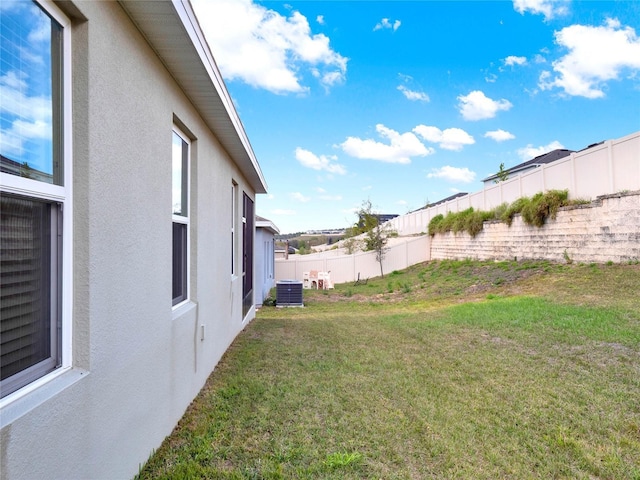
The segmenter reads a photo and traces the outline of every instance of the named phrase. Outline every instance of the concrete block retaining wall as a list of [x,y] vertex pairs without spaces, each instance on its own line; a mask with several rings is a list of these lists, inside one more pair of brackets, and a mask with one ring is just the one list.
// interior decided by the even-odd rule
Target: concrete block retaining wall
[[599,198],[591,204],[573,207],[565,207],[560,210],[555,220],[548,219],[543,227],[528,226],[518,214],[510,226],[500,222],[486,222],[482,231],[473,239],[467,232],[438,234],[431,238],[431,259],[464,259],[468,258],[482,260],[493,259],[497,260],[520,259],[545,259],[553,261],[565,261],[569,259],[576,262],[592,263],[623,262],[640,260],[640,191],[603,196]]

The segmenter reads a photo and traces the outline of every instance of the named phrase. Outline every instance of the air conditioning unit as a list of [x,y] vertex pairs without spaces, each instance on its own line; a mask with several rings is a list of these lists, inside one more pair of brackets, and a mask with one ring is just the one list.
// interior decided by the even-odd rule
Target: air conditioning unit
[[276,282],[276,307],[290,307],[294,306],[299,307],[303,307],[303,285],[302,281],[294,280],[281,280]]

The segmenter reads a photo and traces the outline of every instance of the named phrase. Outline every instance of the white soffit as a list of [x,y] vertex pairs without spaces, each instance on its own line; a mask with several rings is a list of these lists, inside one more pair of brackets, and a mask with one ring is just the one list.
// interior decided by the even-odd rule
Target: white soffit
[[263,228],[268,231],[276,235],[280,233],[279,229],[276,226],[272,221],[268,220],[264,219],[266,220],[256,220],[256,228]]
[[183,90],[233,160],[240,168],[257,193],[266,193],[267,185],[248,138],[191,6],[188,0],[168,0],[156,1],[120,0],[120,3]]

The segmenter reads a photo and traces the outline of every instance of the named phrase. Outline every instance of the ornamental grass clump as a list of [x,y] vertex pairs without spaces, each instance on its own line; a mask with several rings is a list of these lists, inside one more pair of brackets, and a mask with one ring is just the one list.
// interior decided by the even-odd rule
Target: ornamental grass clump
[[444,233],[452,230],[456,217],[456,213],[449,211],[445,217],[443,219],[440,225],[440,232],[438,233]]
[[[539,227],[543,226],[548,218],[555,219],[559,208],[566,205],[575,204],[568,200],[568,190],[550,190],[545,193],[540,192],[532,197],[521,197],[510,204],[504,203],[490,211],[475,210],[471,207],[465,210],[455,213],[450,211],[445,215],[439,214],[433,217],[429,223],[428,232],[432,236],[438,233],[445,233],[451,231],[456,234],[463,231],[474,237],[483,230],[484,221],[499,220],[511,227],[514,216],[520,214],[526,224]],[[589,203],[580,200],[578,204]]]
[[521,197],[513,202],[505,209],[500,218],[501,221],[505,223],[509,226],[511,226],[513,219],[515,215],[521,213],[522,211],[532,200],[528,197]]
[[543,226],[548,218],[555,219],[558,211],[561,206],[565,205],[568,199],[568,190],[550,190],[545,193],[538,193],[532,197],[531,201],[523,208],[521,214],[525,223],[539,227]]
[[442,214],[438,214],[431,219],[428,226],[428,231],[429,235],[433,236],[437,233],[441,233],[441,225],[444,219],[444,215]]
[[471,206],[470,208],[454,214],[454,218],[451,230],[456,234],[460,232],[465,231],[468,217],[469,217],[473,214],[474,210]]
[[494,213],[490,212],[480,211],[474,211],[465,217],[465,231],[472,237],[474,237],[483,230],[484,222],[490,220],[494,218]]

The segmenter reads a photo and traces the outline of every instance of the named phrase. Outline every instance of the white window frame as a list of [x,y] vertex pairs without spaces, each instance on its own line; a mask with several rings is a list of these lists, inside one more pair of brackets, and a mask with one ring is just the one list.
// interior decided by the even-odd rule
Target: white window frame
[[232,280],[237,278],[238,250],[237,242],[238,234],[237,236],[238,213],[238,189],[239,191],[238,183],[232,180],[231,191],[231,253],[232,257],[231,274]]
[[[190,266],[191,260],[190,243],[191,239],[190,224],[191,202],[191,139],[179,127],[174,124],[172,131],[172,139],[175,132],[187,145],[187,162],[186,173],[187,177],[186,181],[187,187],[187,191],[186,195],[187,201],[187,209],[186,216],[178,215],[172,213],[172,230],[173,228],[173,223],[178,223],[186,225],[187,234],[186,243],[186,290],[184,299],[172,306],[173,311],[190,301],[191,281],[190,282],[191,270]],[[172,246],[172,256],[173,254],[173,244]],[[172,164],[173,162],[173,153],[172,155]],[[172,141],[172,149],[173,147],[173,139]]]
[[48,0],[37,0],[38,5],[62,27],[62,89],[63,99],[62,103],[63,119],[62,129],[63,143],[62,155],[63,159],[63,185],[56,185],[0,172],[0,188],[3,192],[60,203],[63,217],[62,228],[62,261],[58,267],[61,271],[61,310],[59,322],[61,326],[60,337],[60,366],[10,394],[0,400],[0,409],[36,390],[71,369],[73,362],[72,340],[73,336],[73,188],[73,175],[72,160],[73,156],[72,139],[72,71],[71,22],[54,3]]

